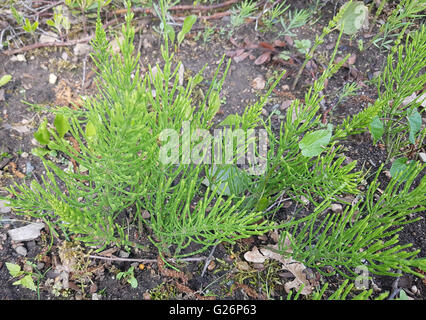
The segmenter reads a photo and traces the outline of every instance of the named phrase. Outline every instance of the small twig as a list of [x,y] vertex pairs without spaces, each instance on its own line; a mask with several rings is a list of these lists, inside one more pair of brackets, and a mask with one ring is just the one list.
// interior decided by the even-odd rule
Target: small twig
[[[197,16],[197,19],[202,20],[209,20],[220,19],[226,16],[228,16],[232,14],[232,12],[228,11],[224,11],[226,12],[219,12],[209,16]],[[185,17],[176,17],[175,20],[178,21],[184,21]]]
[[84,93],[85,87],[86,71],[86,64],[87,56],[85,56],[83,60],[83,69],[82,82],[81,87]]
[[[89,255],[88,257],[93,259],[97,259],[111,261],[124,261],[131,262],[152,263],[156,263],[158,259],[146,259],[126,258],[121,258],[113,256],[111,257],[105,257],[93,255]],[[207,259],[206,257],[200,257],[196,258],[191,258],[173,259],[175,258],[165,259],[169,262],[174,262],[172,263],[179,262],[198,262]]]
[[208,266],[210,263],[212,259],[212,257],[217,246],[218,245],[215,245],[212,250],[208,257],[207,258],[203,269],[201,275],[201,277],[203,277],[206,271]]
[[[91,41],[94,37],[95,36],[93,33],[92,35],[79,39],[66,41],[56,42],[41,43],[37,43],[29,45],[19,48],[5,51],[1,52],[0,50],[0,53],[3,53],[7,55],[12,55],[23,52],[33,50],[38,48],[47,47],[59,47],[72,46],[79,43],[83,43]],[[115,19],[114,19],[103,25],[104,30],[105,29],[119,20]]]
[[79,43],[89,42],[94,36],[95,35],[93,35],[79,39],[67,41],[57,42],[40,43],[36,43],[19,48],[5,51],[3,53],[7,55],[13,55],[19,53],[36,49],[46,47],[59,47],[72,46]]
[[[183,10],[192,11],[203,11],[214,10],[226,7],[230,5],[242,1],[240,0],[229,0],[225,2],[220,4],[219,4],[204,6],[182,5],[178,5],[168,8],[169,11],[185,11]],[[143,7],[136,7],[138,8],[133,8],[130,10],[134,13],[146,13],[155,14],[155,12],[153,8]],[[127,9],[120,9],[113,12],[115,14],[123,14],[127,12]]]

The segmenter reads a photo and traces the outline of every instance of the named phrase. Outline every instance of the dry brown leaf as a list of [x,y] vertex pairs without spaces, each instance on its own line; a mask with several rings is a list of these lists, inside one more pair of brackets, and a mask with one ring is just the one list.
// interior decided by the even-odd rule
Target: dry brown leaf
[[250,54],[247,52],[243,52],[243,53],[237,56],[236,56],[233,58],[236,63],[238,63],[246,59]]
[[23,179],[24,177],[25,179],[25,175],[18,170],[17,171],[17,166],[15,162],[10,162],[9,165],[10,168],[12,173],[19,178]]
[[258,263],[263,263],[266,259],[266,258],[259,250],[256,246],[254,246],[251,251],[246,252],[244,255],[245,260],[249,262]]
[[265,52],[257,58],[254,62],[255,65],[260,65],[265,63],[269,61],[270,61],[271,56],[271,52],[270,51],[266,51],[268,52]]
[[[267,248],[262,248],[259,250],[255,245],[251,251],[245,253],[244,257],[247,261],[255,263],[263,263],[267,259],[272,259],[277,261],[282,264],[282,269],[290,271],[294,275],[295,279],[293,281],[285,283],[285,289],[287,293],[294,288],[297,292],[301,287],[303,283],[304,287],[301,291],[301,294],[306,295],[311,294],[314,288],[310,282],[307,278],[306,274],[307,268],[301,263],[297,261],[290,257],[285,257],[278,252],[276,252],[278,249],[278,243]],[[291,239],[288,233],[285,238],[283,243],[285,250],[288,254],[293,252],[291,244]]]
[[356,59],[357,57],[355,53],[353,53],[347,60],[345,64],[352,65],[356,62]]
[[[301,263],[291,258],[285,258],[280,254],[271,250],[262,247],[261,252],[265,258],[269,258],[273,259],[282,263],[282,269],[288,270],[295,276],[294,280],[285,284],[285,289],[287,293],[294,288],[297,292],[303,284],[304,286],[300,293],[304,295],[308,295],[311,294],[314,288],[306,277],[305,271],[306,267]],[[274,245],[274,246],[269,247],[274,250],[278,249],[278,245]]]
[[274,44],[275,47],[285,47],[287,45],[285,41],[282,41],[278,39],[276,40],[275,40],[273,44]]
[[275,51],[275,49],[274,45],[266,42],[261,42],[260,41],[259,46],[263,48],[271,51]]
[[258,48],[258,45],[250,41],[250,39],[246,37],[244,40],[246,50],[247,49],[254,49]]

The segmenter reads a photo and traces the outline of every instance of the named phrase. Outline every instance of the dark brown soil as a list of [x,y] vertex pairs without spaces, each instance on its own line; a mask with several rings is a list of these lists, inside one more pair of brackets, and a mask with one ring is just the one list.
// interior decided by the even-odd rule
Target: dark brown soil
[[[265,297],[258,288],[249,283],[240,286],[235,278],[237,262],[242,260],[242,255],[256,243],[263,243],[257,238],[241,240],[234,246],[222,244],[215,249],[216,266],[200,277],[205,262],[192,262],[180,266],[180,270],[189,278],[185,289],[179,279],[161,271],[156,263],[147,263],[142,266],[138,263],[96,260],[91,260],[89,276],[81,286],[76,279],[69,290],[54,291],[53,286],[55,276],[50,269],[58,258],[58,248],[64,239],[55,235],[51,245],[51,236],[46,229],[40,238],[23,244],[28,251],[26,258],[17,254],[7,234],[8,230],[26,224],[18,221],[4,223],[0,222],[0,300],[19,299],[92,299],[95,292],[100,299],[114,300],[153,299],[196,299],[213,295],[220,299],[261,299]],[[26,62],[11,61],[11,57],[0,52],[0,74],[11,74],[14,79],[1,89],[5,97],[0,102],[0,153],[8,152],[9,157],[0,160],[0,192],[4,195],[4,188],[14,183],[30,182],[34,177],[40,178],[45,170],[39,158],[30,153],[35,146],[33,135],[44,116],[53,116],[40,108],[60,104],[60,86],[70,88],[74,100],[79,95],[90,95],[96,91],[92,77],[87,77],[92,67],[90,59],[74,56],[73,47],[60,48],[45,48],[24,52]],[[317,65],[305,71],[295,91],[291,92],[285,86],[290,86],[303,58],[297,55],[291,64],[270,63],[256,65],[248,58],[238,63],[232,62],[224,87],[222,98],[225,102],[218,116],[218,121],[233,113],[242,113],[246,106],[257,99],[266,90],[254,90],[251,85],[254,78],[261,76],[267,79],[287,68],[288,74],[280,83],[265,108],[267,116],[285,100],[294,97],[303,99],[306,88],[319,76],[322,69],[321,62],[316,59]],[[338,55],[356,54],[356,60],[352,68],[342,68],[329,82],[324,94],[326,98],[323,112],[335,104],[337,95],[345,83],[352,81],[363,82],[365,86],[358,95],[351,97],[328,113],[328,122],[338,123],[349,115],[356,114],[376,98],[377,90],[368,81],[374,73],[381,70],[386,56],[373,46],[366,51],[360,52],[355,43],[344,36]],[[237,49],[226,34],[215,33],[210,41],[196,40],[196,32],[192,32],[181,47],[177,57],[183,62],[186,72],[194,74],[207,64],[204,74],[206,79],[211,79],[219,61],[224,54]],[[373,145],[369,134],[355,136],[345,142],[346,155],[353,160],[358,160],[358,167],[377,169],[388,157],[383,147]],[[159,23],[155,20],[146,18],[137,22],[144,25],[135,38],[135,46],[141,51],[141,62],[144,67],[160,62],[159,48],[160,40],[152,28]],[[45,275],[40,279],[39,293],[15,285],[6,267],[6,262],[24,265],[25,260],[41,263],[39,272]],[[421,249],[419,257],[426,257],[426,228],[424,218],[417,222],[406,225],[400,234],[401,244],[412,243],[414,249]],[[276,41],[276,34],[255,32],[253,23],[249,23],[232,35],[236,43],[243,43],[245,38],[254,43]],[[315,35],[320,34],[322,27],[332,15],[334,5],[328,5],[323,9],[323,17],[314,25],[296,30],[297,38],[314,40]],[[426,296],[425,282],[414,276],[404,274],[399,281],[399,287],[411,291],[414,285],[419,292],[410,296],[423,300]],[[125,271],[133,265],[139,286],[134,290],[128,283],[116,279],[118,270]],[[380,291],[392,291],[395,278],[379,276],[373,279]],[[334,32],[318,50],[318,55],[328,56],[338,36]],[[157,250],[148,246],[147,252],[130,251],[129,258],[157,258]],[[271,298],[278,299],[286,296],[284,288],[277,285]],[[225,18],[211,23],[217,29],[228,24]],[[335,289],[342,281],[339,277],[327,279]],[[26,176],[20,179],[11,169],[11,163],[15,163],[17,170]],[[0,217],[25,220],[26,218],[9,213]],[[48,82],[51,72],[59,77],[54,85]],[[18,126],[25,126],[28,130],[22,133],[16,130]],[[257,57],[262,51],[254,49],[253,54]],[[278,123],[278,117],[273,115],[273,120]],[[388,181],[383,173],[383,184]],[[82,89],[83,75],[85,84]]]

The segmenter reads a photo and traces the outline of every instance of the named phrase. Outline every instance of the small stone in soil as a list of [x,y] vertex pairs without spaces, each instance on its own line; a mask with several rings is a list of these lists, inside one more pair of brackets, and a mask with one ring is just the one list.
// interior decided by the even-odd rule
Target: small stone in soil
[[30,241],[35,239],[39,237],[40,235],[40,230],[44,228],[44,224],[42,223],[33,223],[26,226],[14,229],[8,231],[8,235],[10,236],[12,240],[16,242],[25,241]]
[[426,153],[420,152],[419,155],[420,158],[423,163],[426,163]]
[[12,209],[5,204],[9,204],[10,203],[5,200],[0,200],[0,213],[5,214],[10,212],[11,210]]
[[344,210],[343,209],[342,205],[338,204],[332,204],[331,206],[331,210],[336,213],[340,213]]
[[124,258],[128,258],[130,254],[128,252],[121,250],[120,249],[119,256],[119,257]]
[[55,74],[51,73],[49,76],[49,83],[53,85],[55,84],[57,80],[57,76]]
[[27,251],[25,247],[21,246],[17,246],[19,247],[15,248],[16,253],[17,253],[22,256],[26,256],[27,255]]

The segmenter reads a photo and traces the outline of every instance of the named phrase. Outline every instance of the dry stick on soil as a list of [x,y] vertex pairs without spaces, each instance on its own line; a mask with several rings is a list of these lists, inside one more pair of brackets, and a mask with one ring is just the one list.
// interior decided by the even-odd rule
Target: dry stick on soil
[[[182,5],[178,5],[170,7],[168,10],[171,11],[187,10],[192,11],[205,11],[218,9],[226,7],[230,5],[242,1],[240,0],[229,0],[225,2],[220,4],[219,4],[204,6]],[[139,7],[137,8],[131,8],[132,12],[137,13],[143,12],[144,13],[150,13],[154,14],[155,13],[153,8],[145,8]],[[123,14],[127,12],[127,9],[120,9],[113,12],[115,14]]]
[[[93,259],[97,259],[111,261],[123,261],[132,262],[151,263],[156,263],[158,259],[145,259],[129,258],[109,257],[105,257],[93,255],[89,255],[88,257]],[[207,259],[207,257],[196,257],[194,258],[184,258],[177,260],[173,258],[167,259],[166,260],[174,263],[178,261],[181,262],[196,262],[203,261]]]
[[[61,47],[72,46],[81,43],[89,42],[93,39],[95,35],[94,34],[80,39],[58,42],[36,43],[19,48],[5,51],[0,53],[2,53],[6,55],[12,55],[40,48],[47,47]],[[117,22],[119,20],[115,19],[103,25],[104,29]]]
[[212,250],[208,257],[207,258],[203,269],[201,275],[201,277],[203,277],[206,271],[208,266],[212,260],[212,257],[217,246],[218,245],[215,245]]

